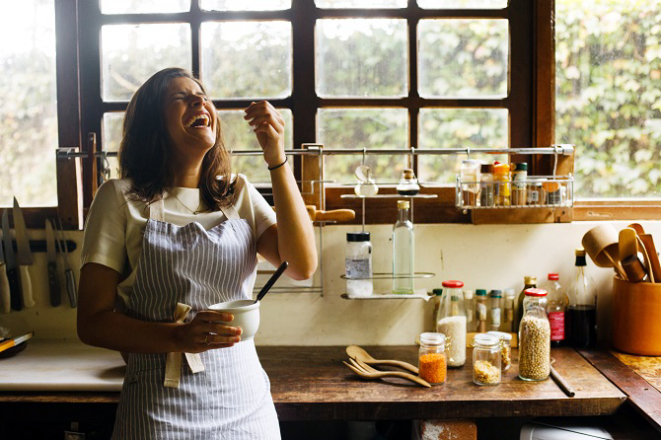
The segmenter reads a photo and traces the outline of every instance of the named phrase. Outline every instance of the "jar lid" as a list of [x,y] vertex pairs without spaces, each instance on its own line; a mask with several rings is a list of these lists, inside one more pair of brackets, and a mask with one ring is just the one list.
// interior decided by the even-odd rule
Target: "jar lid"
[[585,249],[583,248],[579,248],[575,249],[575,256],[585,256]]
[[430,345],[439,345],[444,346],[445,342],[445,335],[441,333],[430,332],[426,332],[421,334],[419,339],[421,344]]
[[476,291],[476,295],[479,296],[485,296],[487,295],[487,291],[484,289],[477,289]]
[[548,280],[559,280],[559,274],[555,273],[549,273],[548,276]]
[[412,169],[407,168],[402,171],[402,178],[410,180],[415,179],[415,175]]
[[494,335],[485,333],[479,333],[474,336],[473,344],[475,345],[488,346],[492,346],[499,343],[500,338]]
[[497,174],[502,174],[509,173],[510,169],[510,168],[509,164],[497,164],[495,165],[494,166],[494,173]]
[[410,202],[407,200],[398,200],[397,203],[397,209],[409,209],[410,207]]
[[465,290],[463,291],[464,295],[464,298],[467,300],[469,300],[473,298],[473,290]]
[[353,233],[347,233],[347,241],[350,242],[366,242],[370,241],[370,233],[368,232],[357,232]]
[[524,284],[536,284],[537,280],[537,277],[535,276],[525,276],[524,279]]
[[539,297],[543,297],[547,295],[547,291],[543,289],[539,288],[529,288],[524,291],[525,296]]
[[443,289],[437,288],[432,290],[433,296],[441,296],[443,291]]
[[481,167],[481,173],[492,174],[493,174],[494,167],[493,164],[482,164]]
[[527,163],[523,162],[524,163],[516,163],[515,166],[515,171],[527,171]]
[[511,341],[512,340],[512,336],[510,333],[497,331],[488,331],[487,334],[496,336],[503,340]]
[[454,280],[446,280],[448,281],[443,281],[442,284],[443,287],[454,288],[460,288],[464,286],[464,284],[462,281]]
[[491,290],[490,295],[491,298],[502,298],[502,291],[500,290]]
[[508,299],[513,299],[516,295],[516,293],[514,289],[510,288],[506,289],[505,290],[505,297]]

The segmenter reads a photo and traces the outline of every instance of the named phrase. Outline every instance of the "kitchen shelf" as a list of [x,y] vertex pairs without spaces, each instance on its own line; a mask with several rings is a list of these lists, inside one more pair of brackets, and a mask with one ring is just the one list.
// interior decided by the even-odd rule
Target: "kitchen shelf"
[[406,300],[419,299],[427,301],[432,297],[427,293],[425,289],[416,289],[413,294],[389,294],[375,293],[369,296],[350,296],[346,293],[342,294],[341,299],[354,300]]
[[371,196],[360,196],[352,194],[342,194],[340,198],[347,199],[399,199],[403,198],[418,199],[429,199],[436,198],[439,196],[436,194],[422,194],[410,195],[388,194],[379,194]]
[[435,273],[427,272],[414,272],[414,274],[410,276],[396,276],[392,273],[373,273],[373,276],[368,278],[347,278],[346,274],[339,276],[343,279],[358,280],[365,280],[370,279],[374,280],[393,279],[430,278],[435,276]]

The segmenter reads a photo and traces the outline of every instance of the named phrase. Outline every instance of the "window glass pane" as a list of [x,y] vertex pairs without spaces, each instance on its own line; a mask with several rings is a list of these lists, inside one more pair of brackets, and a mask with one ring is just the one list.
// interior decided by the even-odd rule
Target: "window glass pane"
[[130,14],[153,13],[169,13],[188,12],[190,9],[190,0],[101,0],[101,12],[104,14]]
[[213,22],[203,23],[201,29],[202,61],[202,78],[209,94],[213,98],[238,99],[273,99],[284,98],[291,95],[292,87],[292,28],[290,22],[278,21],[259,21],[239,22]]
[[0,172],[3,178],[0,187],[0,205],[11,206],[14,195],[22,206],[57,206],[56,168],[55,151],[58,145],[56,94],[54,0],[24,0],[19,2],[0,2],[0,64],[3,70],[0,79]]
[[661,26],[658,1],[644,2],[624,2],[587,0],[582,2],[556,0],[556,142],[576,144],[575,173],[575,190],[578,197],[659,197],[661,193],[661,148]]
[[418,28],[419,72],[419,95],[426,98],[501,98],[507,96],[509,50],[508,19],[426,19],[420,21]]
[[258,11],[281,10],[291,9],[291,0],[201,0],[200,7],[202,10],[215,11]]
[[[102,135],[102,147],[104,151],[117,152],[119,148],[122,138],[122,129],[124,116],[124,112],[111,112],[103,114]],[[108,157],[105,165],[110,171],[110,178],[119,178],[119,165],[116,157]]]
[[[243,110],[221,110],[217,112],[221,119],[221,123],[225,144],[227,150],[262,150],[252,129],[244,118],[245,114]],[[270,174],[265,163],[262,155],[256,156],[233,156],[232,163],[232,172],[245,174],[252,183],[270,183]],[[278,109],[283,116],[285,123],[285,149],[293,149],[293,119],[291,110],[287,109]],[[290,165],[294,165],[290,157]]]
[[[485,148],[508,148],[508,109],[444,109],[428,108],[420,110],[419,119],[419,147],[427,149],[458,148],[474,147]],[[421,182],[426,183],[430,182],[455,184],[456,175],[460,169],[461,161],[468,157],[462,155],[419,155],[418,176]],[[470,158],[480,160],[484,163],[492,163],[495,159],[504,162],[508,161],[507,155],[471,154]]]
[[102,27],[102,96],[105,101],[128,101],[140,85],[155,73],[167,67],[180,67],[190,70],[192,65],[191,44],[191,33],[189,24],[143,24],[141,25],[110,25]]
[[502,9],[506,8],[508,4],[508,0],[416,0],[419,6],[424,9]]
[[365,9],[388,8],[407,8],[407,0],[315,0],[315,3],[318,8],[334,9],[345,8],[361,8]]
[[[318,110],[317,121],[317,142],[322,143],[326,149],[407,149],[409,144],[409,117],[407,109],[385,108],[372,108],[350,109],[342,108],[326,109],[322,108]],[[404,155],[393,155],[385,156],[367,155],[365,164],[371,168],[373,176],[379,184],[396,183],[399,179],[401,172],[406,166],[408,158]],[[362,155],[326,156],[325,163],[325,178],[335,180],[339,183],[352,184],[358,183],[353,171],[361,164]]]
[[407,25],[405,19],[323,19],[316,22],[316,86],[317,94],[322,97],[366,97],[370,98],[389,97],[402,97],[408,95],[408,62]]

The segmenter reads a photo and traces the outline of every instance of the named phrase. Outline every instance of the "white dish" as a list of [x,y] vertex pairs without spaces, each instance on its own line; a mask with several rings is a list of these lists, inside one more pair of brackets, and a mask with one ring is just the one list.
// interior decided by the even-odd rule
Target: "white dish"
[[242,330],[241,341],[246,341],[252,339],[258,330],[260,322],[260,310],[259,312],[260,302],[255,303],[253,300],[236,300],[212,305],[208,308],[211,310],[225,312],[233,314],[234,318],[232,321],[219,321],[226,325],[240,327]]

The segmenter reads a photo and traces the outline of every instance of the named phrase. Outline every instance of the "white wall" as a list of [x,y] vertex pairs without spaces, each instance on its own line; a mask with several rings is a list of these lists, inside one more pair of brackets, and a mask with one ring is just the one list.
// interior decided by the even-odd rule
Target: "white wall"
[[[268,294],[262,302],[262,322],[256,341],[263,345],[346,345],[352,343],[366,345],[385,345],[412,344],[416,335],[428,328],[430,305],[419,299],[369,300],[345,300],[339,296],[345,292],[345,281],[340,277],[344,272],[344,255],[345,233],[361,229],[353,226],[328,226],[323,229],[323,295],[304,293]],[[581,238],[597,222],[576,222],[569,224],[524,225],[416,225],[416,271],[435,272],[436,277],[417,281],[416,286],[430,290],[446,279],[464,280],[467,288],[494,289],[512,287],[518,292],[522,289],[524,275],[534,275],[543,280],[548,272],[558,272],[565,283],[572,272],[575,248],[580,246]],[[55,308],[49,307],[46,278],[46,254],[36,253],[33,273],[42,274],[32,277],[37,307],[0,316],[0,322],[17,332],[27,328],[35,330],[37,338],[71,339],[76,337],[75,327],[76,311],[65,305]],[[588,260],[588,270],[599,286],[599,321],[600,336],[607,336],[609,329],[612,270],[598,268]],[[374,250],[374,271],[389,272],[391,263],[390,225],[366,226],[371,233]],[[641,221],[642,226],[661,243],[661,222]],[[43,231],[30,230],[30,239],[43,239]],[[72,233],[71,237],[80,243],[83,233]],[[69,256],[72,264],[80,260],[77,252]],[[618,229],[632,222],[611,222]],[[389,285],[385,283],[376,288],[385,291]]]

